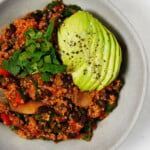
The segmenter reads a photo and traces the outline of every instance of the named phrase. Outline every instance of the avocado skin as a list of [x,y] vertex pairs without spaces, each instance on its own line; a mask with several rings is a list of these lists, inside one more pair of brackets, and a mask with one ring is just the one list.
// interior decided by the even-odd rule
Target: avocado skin
[[74,84],[78,86],[82,91],[90,91],[95,90],[99,91],[111,83],[117,77],[120,70],[122,59],[122,52],[119,44],[113,33],[108,30],[102,23],[95,18],[89,13],[85,11],[78,11],[70,17],[64,20],[64,21],[60,27],[58,33],[58,41],[59,51],[63,64],[67,65],[67,72],[72,75]]

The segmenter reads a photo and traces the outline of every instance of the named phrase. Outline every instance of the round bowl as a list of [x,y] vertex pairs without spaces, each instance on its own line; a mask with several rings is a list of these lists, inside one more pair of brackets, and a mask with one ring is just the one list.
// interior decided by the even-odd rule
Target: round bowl
[[[116,35],[123,46],[123,63],[121,71],[125,83],[121,91],[117,108],[105,119],[97,124],[98,126],[94,133],[92,140],[88,142],[81,140],[73,140],[61,142],[57,144],[51,141],[33,140],[29,140],[23,139],[19,137],[8,128],[0,124],[0,144],[1,150],[9,150],[7,149],[16,150],[35,150],[45,150],[49,149],[58,150],[97,150],[109,150],[116,149],[119,144],[125,139],[131,130],[136,120],[141,109],[147,87],[147,80],[148,74],[147,67],[147,63],[144,50],[142,44],[137,35],[135,31],[128,21],[112,3],[108,0],[75,0],[64,0],[64,3],[69,4],[77,4],[82,8],[91,12],[105,24]],[[18,18],[29,12],[37,9],[41,9],[52,0],[37,0],[39,1],[31,0],[4,0],[0,5],[0,29],[1,29],[10,23],[16,18]]]

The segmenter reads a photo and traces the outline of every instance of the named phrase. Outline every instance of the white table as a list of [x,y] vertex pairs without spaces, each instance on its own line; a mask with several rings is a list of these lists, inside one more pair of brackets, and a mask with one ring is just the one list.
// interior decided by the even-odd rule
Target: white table
[[[142,41],[146,51],[147,57],[148,58],[150,58],[150,0],[112,0],[115,5],[121,10],[123,14],[127,17],[138,33]],[[150,98],[150,92],[146,94],[146,97],[145,102],[138,120],[135,125],[134,128],[130,134],[127,138],[125,142],[117,149],[120,150],[150,150]],[[148,60],[149,62],[150,65],[150,60]],[[150,70],[150,66],[149,64],[149,68]],[[149,89],[148,91],[150,91],[150,88]]]

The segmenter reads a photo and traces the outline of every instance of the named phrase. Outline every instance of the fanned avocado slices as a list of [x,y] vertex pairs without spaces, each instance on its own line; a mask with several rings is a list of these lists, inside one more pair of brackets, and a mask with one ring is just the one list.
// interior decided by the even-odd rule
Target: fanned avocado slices
[[122,52],[120,46],[112,32],[111,32],[99,21],[95,18],[89,13],[85,11],[79,11],[74,14],[68,18],[64,20],[64,21],[60,27],[58,33],[58,43],[62,61],[63,61],[63,64],[67,65],[67,71],[72,75],[74,83],[83,91],[88,91],[95,90],[99,91],[111,83],[118,75],[120,68],[122,60]]

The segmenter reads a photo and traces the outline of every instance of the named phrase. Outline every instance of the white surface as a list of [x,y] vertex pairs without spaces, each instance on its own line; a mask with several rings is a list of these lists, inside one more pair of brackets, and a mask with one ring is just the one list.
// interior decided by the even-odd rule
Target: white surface
[[[112,0],[117,7],[118,7],[129,20],[133,26],[134,26],[140,37],[142,41],[145,48],[147,54],[147,58],[150,58],[150,29],[149,31],[150,23],[150,1],[148,0]],[[119,150],[150,150],[150,106],[150,102],[149,97],[150,99],[150,93],[149,92],[146,97],[142,112],[141,113],[137,122],[134,128],[126,140],[118,149]],[[149,87],[149,91],[150,91],[150,89]]]

